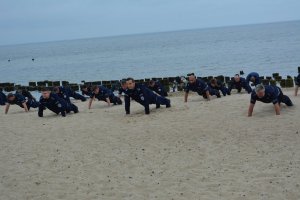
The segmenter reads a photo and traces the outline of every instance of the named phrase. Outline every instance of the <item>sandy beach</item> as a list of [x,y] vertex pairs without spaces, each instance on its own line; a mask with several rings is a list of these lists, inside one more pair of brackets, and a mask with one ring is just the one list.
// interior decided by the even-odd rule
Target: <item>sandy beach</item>
[[38,118],[37,113],[34,109],[27,113],[17,106],[11,106],[8,115],[4,115],[4,107],[1,107],[0,122],[0,200],[27,200],[90,199],[132,199],[141,200],[145,199],[232,200],[246,199],[253,200],[300,200],[300,96],[294,98],[293,89],[283,91],[290,96],[296,106],[289,108],[282,104],[281,116],[276,116],[272,104],[257,102],[252,117],[248,119],[247,112],[250,98],[248,94],[235,94],[208,102],[196,94],[190,94],[188,103],[183,103],[183,93],[171,96],[172,107],[167,110],[164,106],[157,110],[152,104],[150,115],[144,115],[144,108],[132,101],[131,115],[125,116],[124,105],[108,107],[104,102],[94,102],[91,110],[87,110],[87,102],[74,101],[81,113],[68,115],[65,119],[46,110],[43,118]]

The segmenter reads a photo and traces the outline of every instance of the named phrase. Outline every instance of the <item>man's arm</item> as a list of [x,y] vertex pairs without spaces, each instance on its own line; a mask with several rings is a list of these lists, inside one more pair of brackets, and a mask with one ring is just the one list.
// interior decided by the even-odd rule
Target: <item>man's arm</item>
[[206,94],[207,100],[210,101],[210,94],[208,90],[207,89]]
[[295,96],[297,96],[299,87],[297,84],[295,87]]
[[280,107],[278,103],[276,103],[275,105],[274,103],[274,107],[276,115],[280,115]]
[[233,82],[231,80],[228,84],[228,91],[230,94],[233,88]]
[[150,107],[149,109],[150,100],[152,97],[152,95],[158,96],[155,93],[148,88],[144,87],[140,88],[142,89],[143,99],[144,97],[143,101],[143,105],[145,109],[145,114],[150,114]]
[[144,101],[145,113],[146,114],[150,114],[149,102],[150,101],[146,100]]
[[247,84],[246,82],[245,88],[249,95],[252,91],[252,89],[249,84],[250,83]]
[[187,102],[188,96],[188,92],[185,92],[184,101],[185,102]]
[[44,107],[41,103],[39,106],[38,113],[39,118],[40,117],[43,117],[43,113]]
[[248,75],[247,76],[245,80],[247,85],[249,85],[250,81],[251,74],[250,76],[250,74]]
[[124,96],[125,100],[125,108],[126,114],[130,114],[130,97],[126,95]]
[[77,100],[78,100],[78,99],[82,101],[86,101],[86,98],[82,95],[81,95],[78,93],[74,91],[71,91],[73,92],[69,94],[71,94],[70,97],[72,97]]
[[9,109],[10,105],[11,104],[7,103],[5,109],[5,114],[7,114]]
[[91,97],[93,98],[90,98],[88,105],[88,109],[91,109],[92,102],[94,101],[95,97]]
[[109,107],[111,104],[109,97],[106,97],[106,101]]
[[251,103],[250,103],[248,111],[248,117],[251,117],[254,109],[255,104]]
[[22,104],[24,108],[25,112],[28,112],[28,108],[26,102],[22,103]]

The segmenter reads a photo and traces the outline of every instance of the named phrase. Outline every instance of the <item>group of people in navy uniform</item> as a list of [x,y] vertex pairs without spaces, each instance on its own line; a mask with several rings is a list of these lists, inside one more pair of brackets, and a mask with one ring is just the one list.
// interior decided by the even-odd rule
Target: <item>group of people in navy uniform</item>
[[[220,90],[224,96],[231,94],[232,89],[236,89],[239,94],[243,88],[248,94],[251,94],[250,103],[248,110],[248,116],[251,118],[256,101],[260,101],[264,103],[273,103],[276,115],[280,115],[280,104],[284,103],[288,106],[294,106],[291,100],[288,96],[284,95],[280,87],[271,85],[267,85],[265,86],[262,84],[258,73],[252,72],[245,78],[239,76],[239,74],[236,74],[230,83],[228,88],[225,87],[223,83],[213,78],[207,85],[202,79],[197,79],[195,75],[191,73],[188,78],[188,82],[185,91],[184,102],[187,102],[189,91],[197,92],[200,95],[205,99],[210,100],[210,96],[215,96],[220,99]],[[296,80],[296,85],[295,96],[297,96],[298,88],[300,84],[300,72]],[[255,86],[254,90],[250,85],[250,81],[254,87]]]
[[[144,84],[136,83],[133,78],[128,78],[120,81],[120,86],[118,91],[118,95],[115,95],[112,90],[100,85],[92,86],[83,85],[81,89],[82,94],[77,93],[68,87],[55,87],[52,91],[48,88],[43,88],[41,92],[41,96],[38,102],[27,90],[18,91],[14,94],[10,93],[6,96],[1,89],[0,92],[0,105],[6,105],[5,112],[7,115],[10,105],[17,105],[24,109],[27,113],[32,108],[38,108],[38,116],[43,118],[43,110],[48,109],[57,114],[61,114],[64,118],[69,112],[79,113],[78,107],[70,101],[70,97],[83,101],[87,100],[86,96],[90,97],[88,104],[88,108],[91,109],[93,101],[97,100],[106,102],[108,106],[115,105],[122,105],[122,101],[121,97],[124,96],[126,114],[130,114],[130,104],[131,100],[134,100],[143,106],[145,110],[145,114],[150,114],[149,104],[155,104],[157,109],[163,104],[167,108],[171,107],[171,101],[167,98],[168,94],[164,87],[159,81],[151,80],[146,85]],[[282,92],[280,87],[269,85],[264,86],[261,81],[258,73],[252,71],[246,78],[240,77],[240,75],[236,74],[228,85],[228,87],[222,82],[214,78],[208,82],[196,77],[193,73],[188,75],[187,83],[185,89],[184,102],[187,102],[189,93],[190,91],[195,92],[206,100],[210,100],[212,96],[216,96],[217,98],[221,98],[221,94],[224,96],[231,95],[231,91],[235,88],[239,94],[244,89],[250,96],[250,103],[248,111],[248,117],[252,116],[253,111],[256,101],[260,101],[266,103],[273,103],[276,114],[280,115],[280,104],[284,103],[288,106],[293,106],[291,99]],[[299,85],[300,87],[300,72],[296,79],[295,96],[297,96]],[[251,84],[256,88],[252,89]]]
[[10,105],[17,105],[24,109],[27,113],[31,108],[38,108],[38,116],[43,118],[43,111],[47,108],[57,114],[60,114],[65,117],[66,113],[70,113],[72,110],[74,113],[78,113],[78,107],[71,102],[70,97],[84,101],[86,101],[86,98],[67,87],[55,87],[51,92],[49,88],[43,88],[40,94],[42,94],[38,102],[31,94],[31,93],[26,90],[16,91],[16,94],[10,93],[6,96],[4,104],[0,105],[6,105],[5,110],[5,114],[7,114],[9,110]]

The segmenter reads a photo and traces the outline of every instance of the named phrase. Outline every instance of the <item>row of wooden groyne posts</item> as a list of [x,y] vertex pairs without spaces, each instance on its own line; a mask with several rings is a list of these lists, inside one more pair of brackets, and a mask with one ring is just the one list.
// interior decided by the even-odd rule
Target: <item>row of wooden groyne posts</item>
[[[21,90],[25,89],[29,91],[41,91],[42,88],[47,87],[51,88],[61,86],[66,86],[70,87],[73,91],[79,91],[83,85],[102,85],[110,89],[115,90],[120,87],[120,80],[100,81],[93,81],[91,82],[81,81],[81,84],[75,83],[71,83],[67,81],[52,81],[44,80],[46,81],[29,82],[28,86],[25,86],[12,83],[0,83],[0,88],[7,92],[13,92],[11,91]],[[294,83],[295,77],[294,77],[288,75],[285,79],[278,73],[273,73],[272,76],[261,76],[260,79],[264,85],[279,85],[284,88],[294,87]],[[175,84],[177,88],[177,91],[182,91],[184,86],[178,83],[182,77],[187,78],[183,76],[179,76],[177,77],[151,78],[137,79],[134,82],[147,84],[151,80],[156,80],[160,82],[167,90],[173,88],[174,88],[174,82],[179,84]],[[233,77],[221,75],[217,76],[199,77],[207,82],[214,78],[223,82],[227,85],[229,84]],[[243,75],[243,71],[240,71],[240,74]],[[300,72],[300,67],[298,67],[298,71]]]

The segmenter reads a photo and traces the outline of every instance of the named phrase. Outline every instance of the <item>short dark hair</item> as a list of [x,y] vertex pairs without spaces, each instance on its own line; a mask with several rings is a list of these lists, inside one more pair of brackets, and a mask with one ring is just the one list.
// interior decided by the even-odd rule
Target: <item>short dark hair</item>
[[60,91],[59,87],[54,87],[53,90],[55,92],[59,92]]
[[194,75],[196,74],[192,74],[186,78],[189,80],[190,77],[195,77],[196,80],[198,78]]
[[133,78],[129,77],[125,80],[128,81],[132,80],[130,81],[135,82]]
[[213,84],[216,84],[217,82],[217,81],[214,77],[213,80],[212,78],[210,82]]
[[151,85],[155,83],[155,81],[154,80],[150,80],[149,83],[149,85]]
[[41,90],[41,92],[51,91],[50,88],[46,87],[43,87]]
[[81,89],[87,89],[89,87],[87,85],[83,85],[82,84]]
[[122,79],[120,82],[122,85],[126,83],[126,79]]
[[100,88],[96,85],[95,85],[93,86],[92,87],[92,91],[94,91],[98,88]]
[[238,74],[236,74],[234,75],[239,77],[241,75]]

